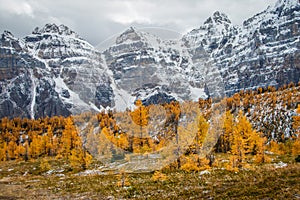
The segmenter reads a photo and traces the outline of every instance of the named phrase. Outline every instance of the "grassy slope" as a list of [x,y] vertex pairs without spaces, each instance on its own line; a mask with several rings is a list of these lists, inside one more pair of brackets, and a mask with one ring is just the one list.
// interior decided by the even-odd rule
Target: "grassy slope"
[[[300,198],[300,164],[292,162],[292,158],[286,157],[277,158],[274,162],[279,162],[279,159],[289,162],[287,167],[281,168],[275,168],[273,164],[267,164],[251,170],[245,170],[235,173],[220,169],[215,169],[211,170],[211,174],[201,175],[198,173],[185,173],[181,171],[175,171],[166,173],[167,177],[167,181],[153,181],[151,178],[154,173],[127,174],[126,178],[128,186],[119,188],[118,183],[120,179],[119,175],[107,173],[103,175],[77,176],[74,172],[66,170],[59,174],[64,174],[64,176],[48,175],[41,173],[38,162],[20,162],[12,161],[0,163],[0,199],[115,199],[188,199],[274,199],[295,199]],[[49,162],[56,169],[62,168],[67,169],[68,167],[56,161]]]

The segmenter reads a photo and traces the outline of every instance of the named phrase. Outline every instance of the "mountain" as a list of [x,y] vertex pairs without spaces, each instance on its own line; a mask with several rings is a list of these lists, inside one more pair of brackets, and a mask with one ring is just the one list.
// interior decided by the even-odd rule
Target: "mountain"
[[[116,86],[119,90],[124,91],[131,97],[143,99],[144,104],[153,104],[168,102],[175,100],[196,100],[200,97],[206,97],[203,89],[204,88],[191,83],[191,77],[186,75],[191,73],[190,57],[188,52],[184,46],[180,41],[163,41],[157,37],[148,33],[141,32],[131,27],[116,38],[116,44],[107,49],[104,54],[108,68],[112,73]],[[126,102],[129,104],[133,102]]]
[[219,70],[224,82],[225,94],[230,95],[242,89],[247,90],[259,87],[266,87],[270,85],[277,87],[292,82],[299,82],[300,71],[299,56],[299,34],[300,6],[298,0],[279,0],[275,5],[267,8],[267,9],[244,22],[242,27],[237,27],[232,24],[226,15],[219,12],[215,12],[212,17],[208,18],[205,22],[203,26],[188,33],[183,37],[183,41],[187,44],[193,57],[199,56],[198,48],[202,47],[208,52],[215,67]]
[[2,34],[0,40],[0,117],[21,117],[36,118],[48,116],[77,114],[86,111],[98,111],[105,108],[114,108],[121,110],[131,107],[136,99],[142,99],[144,104],[162,103],[177,100],[181,101],[220,96],[231,95],[240,90],[247,90],[270,86],[279,87],[290,82],[298,83],[300,75],[299,52],[299,40],[300,6],[298,0],[279,0],[276,4],[257,14],[244,22],[242,26],[233,25],[227,15],[218,11],[214,13],[198,28],[187,33],[181,38],[177,40],[163,40],[156,36],[130,27],[117,37],[114,44],[101,52],[83,39],[74,31],[64,25],[47,24],[41,28],[35,28],[31,34],[22,39],[15,38],[8,30]]
[[101,62],[101,55],[90,44],[83,40],[73,31],[64,25],[58,26],[54,24],[48,24],[41,28],[37,28],[29,35],[22,40],[14,38],[11,33],[5,32],[1,38],[1,71],[3,75],[1,81],[1,103],[0,116],[12,116],[29,117],[33,118],[57,115],[61,115],[65,116],[91,110],[92,109],[97,110],[100,105],[112,107],[110,99],[112,94],[112,89],[109,87],[110,83],[110,77],[106,74]]

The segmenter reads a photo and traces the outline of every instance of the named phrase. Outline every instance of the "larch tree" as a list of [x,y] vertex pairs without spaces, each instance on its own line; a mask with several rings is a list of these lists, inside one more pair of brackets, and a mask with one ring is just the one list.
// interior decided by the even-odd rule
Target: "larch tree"
[[231,146],[233,142],[233,130],[235,125],[234,118],[230,111],[226,111],[226,112],[223,117],[224,122],[223,123],[222,132],[219,138],[218,143],[216,148],[217,152],[223,152],[225,153],[231,150]]
[[300,104],[299,104],[296,110],[296,111],[299,115],[293,117],[294,122],[293,123],[293,127],[296,133],[295,140],[292,147],[292,154],[296,156],[296,155],[300,155]]
[[91,164],[92,160],[92,156],[86,151],[82,148],[78,147],[71,149],[71,156],[70,154],[69,159],[70,165],[71,165],[73,169],[85,169]]
[[128,149],[129,145],[128,139],[126,135],[127,134],[122,133],[120,134],[118,134],[116,141],[117,142],[117,146],[120,148],[124,150]]
[[251,124],[243,114],[240,110],[237,120],[236,124],[233,131],[233,142],[231,146],[231,150],[232,156],[231,161],[232,167],[236,167],[240,168],[242,167],[244,162],[245,162],[245,155],[252,152],[255,146],[255,137],[254,137],[256,132],[252,129],[252,125]]
[[29,154],[31,158],[35,158],[35,159],[39,157],[42,154],[43,150],[42,140],[42,136],[38,135],[33,135],[32,140],[29,146]]
[[92,157],[83,147],[81,139],[78,133],[71,117],[66,118],[66,123],[65,128],[62,133],[62,138],[61,142],[62,148],[62,155],[66,158],[67,158],[70,163],[73,169],[85,169],[90,165],[92,161]]
[[7,151],[9,159],[16,159],[17,157],[18,152],[17,151],[17,145],[15,141],[10,141],[7,146]]
[[299,104],[296,110],[296,113],[299,115],[293,116],[293,128],[298,136],[300,133],[300,104]]
[[1,144],[0,142],[0,161],[6,161],[7,159],[7,143],[6,142],[2,142]]
[[66,158],[71,154],[71,150],[76,147],[81,146],[81,140],[80,136],[79,136],[75,126],[71,117],[67,117],[66,120],[65,128],[62,132],[61,142],[60,148],[61,146],[60,153],[61,155]]
[[19,159],[23,159],[26,152],[26,150],[22,143],[19,143],[17,147],[16,153],[17,155],[17,157],[15,158]]
[[47,130],[47,134],[43,137],[45,137],[44,141],[45,139],[45,144],[46,154],[49,156],[53,156],[54,154],[54,144],[53,140],[54,136],[52,128],[50,125],[48,125]]
[[97,155],[98,151],[99,142],[98,135],[94,132],[96,132],[93,126],[89,127],[86,139],[86,147],[92,155]]
[[105,161],[109,163],[112,157],[112,144],[113,146],[111,139],[111,135],[107,127],[104,127],[99,135],[98,150],[98,155],[100,159]]
[[254,138],[253,138],[255,142],[255,151],[254,161],[259,164],[259,163],[263,163],[270,162],[270,158],[266,155],[265,150],[266,152],[266,146],[267,138],[262,136],[264,134],[260,133],[257,133],[255,132]]
[[[175,151],[175,153],[177,157],[177,167],[179,168],[181,167],[180,154],[180,140],[179,129],[180,131],[179,124],[179,119],[181,115],[181,107],[179,104],[179,102],[174,102],[174,101],[169,104],[165,105],[165,108],[167,116],[167,120],[166,125],[167,123],[169,125],[169,129],[167,134],[166,135],[167,139],[169,140],[170,135],[172,139],[173,136],[175,136],[175,140],[177,148]],[[187,102],[185,105],[188,106],[189,106]]]
[[139,126],[140,136],[139,134],[140,142],[140,146],[143,146],[143,127],[147,126],[149,118],[148,108],[143,105],[141,100],[137,100],[135,103],[135,104],[137,108],[133,111],[131,112],[131,116],[134,123]]
[[225,118],[223,126],[224,130],[223,140],[224,138],[223,148],[224,152],[226,152],[230,151],[230,149],[233,139],[233,135],[234,121],[234,117],[229,110],[225,114]]
[[200,152],[200,148],[201,148],[208,133],[209,125],[209,124],[203,116],[204,115],[200,115],[198,119],[198,129],[195,139],[195,144],[196,154],[199,154]]

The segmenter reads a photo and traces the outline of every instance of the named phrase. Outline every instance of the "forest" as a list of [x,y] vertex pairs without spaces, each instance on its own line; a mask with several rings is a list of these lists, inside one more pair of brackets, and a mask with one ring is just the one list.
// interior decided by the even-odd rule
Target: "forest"
[[[109,111],[104,111],[100,113],[83,113],[77,116],[64,117],[58,116],[40,119],[2,118],[0,124],[0,160],[5,162],[10,160],[23,161],[46,158],[65,159],[73,169],[80,170],[86,170],[94,160],[107,161],[112,162],[121,157],[130,160],[130,153],[136,153],[140,155],[145,155],[159,151],[172,142],[176,145],[163,151],[176,156],[176,160],[163,167],[173,170],[200,171],[214,167],[224,167],[228,170],[235,171],[263,163],[271,162],[269,154],[274,153],[282,155],[291,155],[298,159],[300,154],[300,110],[299,97],[300,87],[292,83],[276,90],[274,87],[260,88],[254,91],[243,91],[222,99],[201,99],[197,102],[172,102],[158,107],[154,105],[144,106],[140,100],[136,100],[136,109],[123,112]],[[186,126],[181,127],[180,119],[184,115],[198,118]],[[216,154],[225,154],[229,156],[229,162],[223,163],[218,160]],[[215,140],[212,147],[204,153],[201,151],[208,141]],[[158,128],[156,123],[161,120],[160,116],[164,115],[164,123]],[[120,117],[125,121],[120,128],[117,122]],[[179,154],[176,149],[185,145],[184,150]],[[188,130],[196,130],[196,134],[191,134]],[[289,111],[294,111],[295,115],[288,115]],[[195,115],[195,109],[199,111]]]
[[277,89],[273,87],[261,88],[251,91],[241,91],[229,97],[201,99],[197,102],[172,102],[168,104],[144,106],[141,100],[135,101],[135,109],[118,112],[114,110],[105,110],[99,113],[89,112],[67,117],[57,116],[37,119],[15,118],[1,118],[0,126],[0,199],[133,199],[239,199],[243,198],[256,199],[294,199],[300,196],[300,172],[299,168],[300,154],[300,86],[292,83]]

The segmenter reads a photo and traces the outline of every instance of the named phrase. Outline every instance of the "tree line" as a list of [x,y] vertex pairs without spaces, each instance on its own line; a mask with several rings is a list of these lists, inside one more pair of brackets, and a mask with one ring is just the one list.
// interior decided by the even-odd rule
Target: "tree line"
[[[0,122],[0,161],[15,160],[24,160],[37,159],[45,157],[54,157],[58,159],[67,159],[73,167],[86,169],[92,161],[92,155],[109,160],[119,159],[118,157],[126,157],[126,152],[132,152],[146,155],[154,151],[158,151],[173,142],[178,146],[183,145],[182,141],[188,141],[189,132],[182,129],[179,122],[183,115],[192,115],[196,104],[199,109],[197,124],[192,124],[197,131],[183,154],[179,154],[179,149],[170,149],[171,153],[179,155],[176,161],[169,166],[189,171],[194,170],[201,170],[212,166],[217,163],[214,158],[214,153],[225,153],[231,155],[227,167],[231,170],[236,170],[246,165],[250,162],[260,163],[269,162],[267,150],[280,154],[287,153],[295,155],[300,155],[300,138],[299,129],[300,125],[299,88],[293,84],[277,90],[271,86],[265,89],[260,88],[255,91],[242,91],[230,97],[217,101],[212,99],[200,100],[196,102],[186,102],[182,104],[172,102],[158,107],[154,105],[144,106],[140,100],[136,101],[136,109],[123,112],[108,111],[95,114],[91,113],[84,113],[80,115],[65,118],[60,116],[50,117],[35,120],[16,118],[12,119],[2,118]],[[271,129],[262,129],[258,130],[252,125],[260,114],[255,112],[260,109],[263,104],[275,109],[279,105],[284,108],[295,109],[298,115],[292,116],[292,125],[289,138],[285,137],[283,132],[272,136]],[[220,120],[218,129],[214,130],[212,124],[214,114],[211,109],[213,104],[225,105],[225,111],[218,120]],[[198,154],[208,140],[213,136],[213,131],[218,132],[218,139],[212,150],[202,157]],[[119,118],[123,118],[124,124],[121,128],[117,122]],[[285,123],[284,119],[280,122],[273,122],[281,124]],[[163,120],[161,127],[156,125]],[[186,108],[184,114],[182,108]]]

